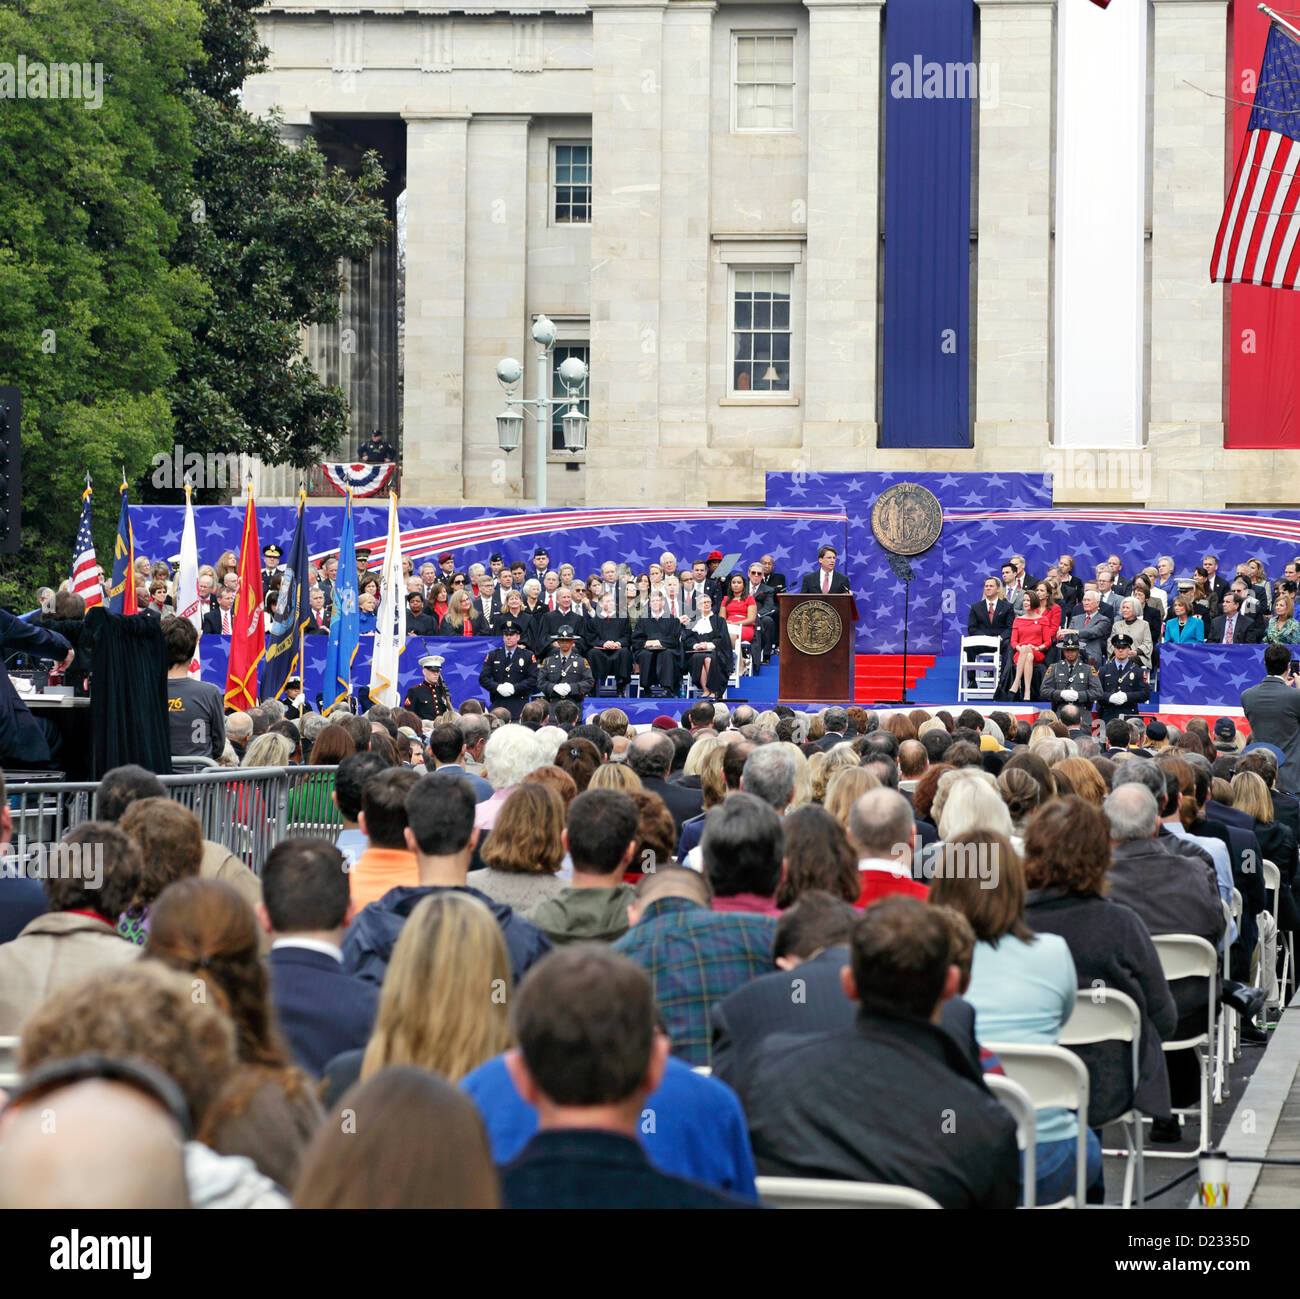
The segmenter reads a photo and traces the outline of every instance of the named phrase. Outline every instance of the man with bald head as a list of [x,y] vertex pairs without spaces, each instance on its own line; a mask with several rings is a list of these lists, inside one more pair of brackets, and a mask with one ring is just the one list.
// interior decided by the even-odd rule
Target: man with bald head
[[0,1120],[0,1209],[189,1209],[181,1136],[174,1119],[159,1103],[126,1083],[89,1078],[40,1096],[40,1100],[11,1109]]
[[850,814],[849,837],[859,856],[858,867],[863,892],[855,905],[864,908],[880,898],[898,893],[926,900],[929,886],[913,878],[912,865],[916,841],[916,829],[911,806],[901,794],[889,788],[881,787],[866,791],[854,804]]
[[675,751],[673,743],[661,730],[649,729],[630,740],[627,750],[627,763],[641,780],[643,789],[660,797],[673,817],[677,836],[681,835],[683,822],[702,812],[703,791],[668,782],[668,777]]

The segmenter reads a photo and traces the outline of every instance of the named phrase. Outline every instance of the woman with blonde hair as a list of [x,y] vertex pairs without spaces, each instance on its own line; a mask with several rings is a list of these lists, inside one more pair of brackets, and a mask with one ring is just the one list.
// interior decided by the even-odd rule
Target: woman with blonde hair
[[702,737],[694,742],[688,752],[682,771],[682,776],[701,776],[705,758],[716,750],[724,746],[720,738],[715,734]]
[[463,586],[453,590],[449,598],[448,610],[438,629],[438,634],[442,636],[485,636],[490,634],[490,629],[481,614],[476,611],[472,598],[468,590]]
[[245,768],[283,767],[287,765],[294,749],[292,742],[284,735],[273,732],[265,732],[252,740],[247,749],[241,766]]
[[566,813],[560,793],[550,785],[525,781],[516,786],[503,803],[490,834],[479,852],[485,868],[469,872],[466,883],[495,901],[522,911],[558,895],[566,885],[556,874],[565,856],[562,837]]
[[509,1046],[508,996],[511,986],[510,964],[500,926],[489,908],[477,898],[455,889],[426,896],[414,909],[402,929],[384,979],[375,1026],[360,1063],[360,1078],[364,1081],[388,1067],[407,1065],[428,1070],[455,1082]]
[[823,806],[847,832],[849,828],[851,810],[856,801],[868,790],[879,787],[880,781],[873,773],[860,767],[842,767],[834,771],[826,785]]
[[638,775],[624,762],[604,762],[594,773],[588,785],[588,789],[613,789],[629,793],[642,789],[642,784]]
[[1090,760],[1076,756],[1066,758],[1052,766],[1052,773],[1060,772],[1069,781],[1074,793],[1096,807],[1101,807],[1108,791],[1105,780],[1097,768]]
[[826,760],[818,766],[812,776],[812,798],[815,802],[824,803],[827,788],[834,774],[841,770],[858,767],[860,763],[859,756],[850,744],[842,743],[836,745],[826,753]]
[[967,833],[996,833],[1010,840],[1013,833],[1011,816],[997,788],[996,780],[988,773],[976,768],[963,768],[942,777],[932,810],[937,816],[937,826],[940,838],[946,841]]
[[761,712],[756,716],[753,723],[757,728],[775,731],[780,720],[779,715],[773,710],[769,709]]
[[787,814],[791,811],[812,801],[812,781],[809,760],[797,744],[787,741],[779,741],[780,746],[790,753],[795,762],[796,768],[794,791],[791,800],[786,809]]

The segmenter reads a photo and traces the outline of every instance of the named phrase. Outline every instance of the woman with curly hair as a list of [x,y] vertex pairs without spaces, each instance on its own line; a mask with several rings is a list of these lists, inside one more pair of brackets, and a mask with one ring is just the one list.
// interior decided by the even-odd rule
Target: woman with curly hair
[[823,804],[831,778],[839,771],[858,767],[860,763],[859,756],[848,742],[836,745],[827,752],[825,761],[818,765],[812,777],[812,798],[815,803]]
[[119,821],[120,828],[136,845],[141,854],[142,870],[134,898],[118,919],[118,934],[142,947],[149,936],[151,909],[164,890],[175,881],[199,876],[204,848],[200,822],[190,810],[166,796],[138,799],[129,805]]

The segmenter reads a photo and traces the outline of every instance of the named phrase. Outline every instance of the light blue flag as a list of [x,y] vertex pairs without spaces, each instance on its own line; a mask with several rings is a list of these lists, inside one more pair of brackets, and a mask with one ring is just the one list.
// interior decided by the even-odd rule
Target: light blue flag
[[324,713],[333,705],[347,699],[351,692],[350,673],[359,644],[359,622],[356,555],[352,509],[353,497],[349,489],[339,553],[339,565],[333,588],[333,600],[329,639],[324,671],[321,708]]

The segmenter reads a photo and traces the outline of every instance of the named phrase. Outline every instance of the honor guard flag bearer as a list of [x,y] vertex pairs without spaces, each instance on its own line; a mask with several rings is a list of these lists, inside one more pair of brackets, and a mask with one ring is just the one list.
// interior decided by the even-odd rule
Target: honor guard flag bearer
[[351,559],[356,549],[352,509],[353,495],[349,489],[339,550],[340,561],[332,593],[333,601],[321,699],[322,713],[351,695],[351,671],[359,643],[359,618],[356,564]]
[[398,685],[399,659],[405,645],[406,627],[406,605],[396,495],[390,492],[388,532],[381,579],[381,602],[377,613],[369,689],[372,702],[397,708],[399,698]]

